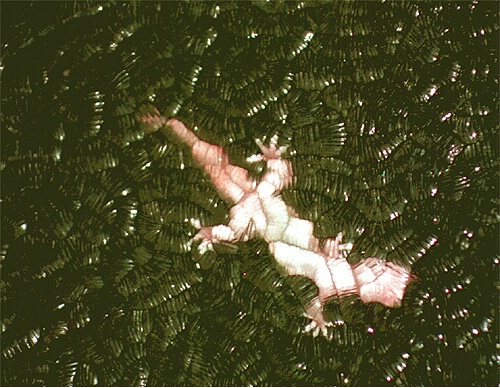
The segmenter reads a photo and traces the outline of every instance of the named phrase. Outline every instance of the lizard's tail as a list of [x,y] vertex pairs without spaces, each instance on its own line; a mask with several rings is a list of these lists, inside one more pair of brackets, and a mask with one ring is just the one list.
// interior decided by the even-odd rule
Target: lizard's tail
[[144,104],[146,105],[141,106],[139,110],[136,114],[136,119],[139,123],[142,130],[146,133],[152,133],[157,131],[161,128],[165,126],[166,120],[159,112],[155,107],[149,104]]
[[180,140],[186,144],[191,148],[198,142],[201,140],[189,129],[182,122],[175,118],[167,120],[166,125],[170,126],[172,131]]
[[174,118],[168,120],[159,112],[157,108],[150,104],[146,104],[141,107],[136,115],[136,118],[144,132],[149,133],[153,133],[166,126],[170,127],[171,131],[178,139],[192,148],[194,144],[200,140],[197,136],[180,121]]
[[194,132],[185,126],[183,122],[175,118],[167,120],[153,105],[147,104],[142,106],[136,116],[137,121],[140,123],[142,129],[147,133],[153,133],[164,127],[169,127],[170,132],[174,134],[178,140],[190,147],[192,151],[194,159],[203,166],[211,165],[220,166],[228,166],[228,156],[223,152],[222,147],[210,144],[199,139]]

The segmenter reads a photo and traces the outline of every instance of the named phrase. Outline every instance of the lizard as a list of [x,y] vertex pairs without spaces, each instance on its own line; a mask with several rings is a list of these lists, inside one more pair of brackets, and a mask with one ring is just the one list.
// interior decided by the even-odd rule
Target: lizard
[[300,218],[293,208],[287,205],[279,193],[291,184],[293,176],[291,161],[282,157],[286,150],[285,146],[278,147],[278,135],[273,136],[266,146],[261,139],[254,140],[262,153],[247,157],[248,162],[264,161],[267,167],[259,182],[251,176],[248,170],[229,163],[229,158],[222,147],[203,141],[178,118],[164,118],[155,107],[148,107],[135,116],[148,133],[165,127],[191,149],[192,157],[211,179],[214,186],[223,199],[231,204],[228,225],[201,226],[199,222],[192,224],[199,230],[191,242],[199,242],[198,249],[201,254],[213,248],[213,243],[247,241],[255,237],[264,239],[276,261],[288,275],[300,275],[311,279],[318,288],[318,295],[305,308],[305,315],[312,320],[303,330],[316,336],[321,334],[328,338],[328,327],[333,325],[323,314],[325,303],[329,298],[356,295],[365,303],[377,302],[389,307],[400,307],[407,285],[416,278],[407,268],[372,256],[353,265],[347,261],[345,253],[352,249],[352,244],[342,244],[342,232],[334,238],[327,238],[320,241],[314,234],[314,222]]

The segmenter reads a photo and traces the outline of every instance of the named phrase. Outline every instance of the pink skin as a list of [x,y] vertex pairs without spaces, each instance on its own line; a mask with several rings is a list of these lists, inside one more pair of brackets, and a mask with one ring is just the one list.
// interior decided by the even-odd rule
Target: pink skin
[[211,178],[216,189],[224,199],[234,204],[230,211],[230,220],[228,225],[220,225],[201,228],[193,240],[201,242],[198,248],[201,253],[212,248],[212,243],[226,241],[231,242],[244,241],[256,237],[264,239],[269,245],[269,249],[277,261],[289,275],[303,275],[314,281],[318,288],[318,296],[306,306],[306,314],[313,320],[304,331],[312,331],[314,335],[321,333],[328,337],[327,327],[333,325],[323,317],[323,307],[326,300],[334,295],[339,297],[357,294],[364,303],[378,302],[389,307],[400,306],[406,287],[414,277],[406,268],[371,257],[351,267],[342,253],[350,249],[350,244],[342,244],[342,235],[326,239],[322,243],[313,235],[314,223],[299,218],[293,209],[287,206],[280,195],[280,191],[291,183],[293,173],[291,163],[281,157],[286,147],[277,147],[277,135],[270,140],[269,146],[265,146],[258,138],[256,142],[263,154],[248,157],[249,162],[266,161],[267,170],[258,183],[250,177],[248,171],[243,168],[229,164],[228,157],[220,146],[210,144],[201,140],[180,121],[174,118],[167,121],[156,110],[136,116],[145,125],[146,131],[152,132],[166,125],[183,142],[191,148],[193,157]]

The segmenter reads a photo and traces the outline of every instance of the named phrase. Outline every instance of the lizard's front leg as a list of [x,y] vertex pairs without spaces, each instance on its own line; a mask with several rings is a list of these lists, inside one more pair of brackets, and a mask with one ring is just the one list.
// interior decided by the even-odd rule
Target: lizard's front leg
[[265,230],[267,223],[264,213],[262,211],[257,193],[253,192],[246,195],[235,205],[230,209],[230,220],[228,225],[207,226],[203,227],[197,222],[193,224],[199,231],[192,241],[202,241],[199,248],[200,252],[211,248],[213,242],[229,242],[246,241],[254,237],[257,231]]
[[290,161],[282,158],[282,156],[286,150],[286,146],[277,147],[278,137],[279,136],[275,135],[270,139],[269,146],[265,146],[259,138],[255,140],[262,153],[262,154],[253,155],[246,160],[250,162],[265,161],[266,163],[266,172],[261,179],[261,182],[267,181],[275,187],[275,194],[279,194],[280,191],[291,183],[293,173]]

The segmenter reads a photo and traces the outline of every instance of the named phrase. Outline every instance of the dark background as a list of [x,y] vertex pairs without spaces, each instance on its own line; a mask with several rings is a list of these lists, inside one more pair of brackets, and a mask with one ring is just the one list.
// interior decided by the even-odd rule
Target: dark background
[[[362,385],[498,385],[498,101],[498,2],[390,2],[16,2],[2,2],[2,238],[1,309],[2,385],[285,385],[289,386]],[[261,166],[245,163],[245,158],[258,151],[253,139],[278,133],[281,145],[287,145],[297,180],[282,196],[304,218],[314,221],[317,237],[335,236],[340,230],[355,247],[347,259],[352,263],[372,255],[410,267],[420,280],[411,284],[400,309],[364,304],[355,298],[330,301],[327,314],[339,324],[330,329],[331,341],[300,333],[307,323],[302,306],[318,292],[311,280],[283,276],[262,240],[221,247],[200,257],[185,246],[195,231],[188,219],[200,219],[204,225],[226,222],[230,204],[224,203],[185,149],[161,132],[145,135],[134,116],[148,102],[168,117],[177,116],[192,127],[197,126],[200,138],[223,146],[233,162],[259,175]]]

